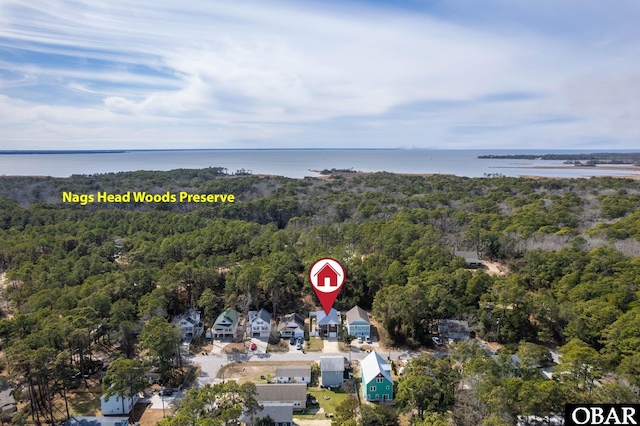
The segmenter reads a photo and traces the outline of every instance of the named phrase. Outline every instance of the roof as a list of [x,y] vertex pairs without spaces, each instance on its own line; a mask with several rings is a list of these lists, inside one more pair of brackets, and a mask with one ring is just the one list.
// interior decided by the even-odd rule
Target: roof
[[356,305],[346,313],[347,323],[349,324],[353,323],[358,320],[363,320],[368,323],[369,323],[368,316],[367,312],[358,306]]
[[3,407],[10,406],[16,406],[16,401],[12,393],[13,389],[7,386],[3,386],[0,390],[0,407],[5,408]]
[[318,311],[311,314],[316,316],[317,320],[317,325],[320,326],[332,325],[336,325],[340,324],[339,315],[336,309],[332,308],[327,316],[324,311]]
[[250,311],[248,315],[249,315],[249,322],[253,323],[255,320],[259,318],[263,320],[264,322],[269,323],[271,322],[271,315],[268,311],[263,308],[258,311]]
[[282,319],[278,326],[278,331],[281,331],[287,328],[292,328],[290,329],[299,328],[304,329],[304,318],[299,314],[295,313],[291,313],[282,317]]
[[340,371],[340,372],[344,371],[345,360],[343,356],[320,356],[320,363],[321,371]]
[[200,324],[201,312],[193,309],[189,309],[189,310],[182,314],[175,317],[173,322],[178,324],[181,320],[185,320],[195,325],[196,325]]
[[391,382],[393,381],[389,373],[390,368],[380,355],[373,351],[361,361],[361,369],[362,373],[363,383],[369,383],[371,380],[379,375],[381,375],[386,378]]
[[87,416],[77,416],[75,417],[71,417],[65,424],[65,426],[128,426],[129,422],[129,417],[115,417],[111,416],[107,417]]
[[238,323],[238,317],[239,315],[237,311],[231,309],[223,312],[218,316],[214,323],[214,327],[218,326],[225,327],[230,327]]
[[477,252],[473,251],[456,251],[454,254],[457,256],[464,257],[466,262],[469,263],[477,263],[481,262],[481,261]]
[[306,397],[307,385],[303,383],[299,384],[256,384],[256,388],[257,392],[256,399],[259,403],[272,401],[274,402],[291,401],[306,401]]
[[[254,420],[269,417],[277,424],[282,423],[292,422],[293,414],[293,404],[289,403],[279,403],[268,402],[261,404],[263,408],[257,411],[255,415],[253,416]],[[240,418],[240,422],[248,423],[252,419],[247,414],[243,414]]]
[[327,262],[324,266],[317,271],[314,275],[315,276],[319,274],[327,269],[327,266],[334,274],[335,272],[336,276],[341,276],[341,274],[337,271]]
[[276,367],[275,376],[278,377],[303,377],[311,375],[311,366],[288,366],[286,367]]

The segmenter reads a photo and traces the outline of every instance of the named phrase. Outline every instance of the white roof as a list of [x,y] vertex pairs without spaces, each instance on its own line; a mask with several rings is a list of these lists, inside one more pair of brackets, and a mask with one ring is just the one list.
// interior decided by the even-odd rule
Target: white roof
[[390,371],[390,367],[383,359],[380,355],[373,351],[361,361],[361,367],[362,373],[363,383],[368,383],[374,378],[381,374],[390,381],[393,382],[389,372]]
[[344,371],[345,360],[343,356],[320,356],[320,363],[321,371],[340,371],[340,372]]

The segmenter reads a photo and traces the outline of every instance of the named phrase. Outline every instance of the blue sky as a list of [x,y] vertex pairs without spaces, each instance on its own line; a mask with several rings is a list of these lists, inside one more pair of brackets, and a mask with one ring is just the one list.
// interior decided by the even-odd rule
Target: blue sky
[[0,149],[97,149],[351,147],[467,149],[472,148],[530,149],[637,149],[640,145],[640,2],[581,0],[514,1],[510,0],[299,1],[155,0],[0,0]]

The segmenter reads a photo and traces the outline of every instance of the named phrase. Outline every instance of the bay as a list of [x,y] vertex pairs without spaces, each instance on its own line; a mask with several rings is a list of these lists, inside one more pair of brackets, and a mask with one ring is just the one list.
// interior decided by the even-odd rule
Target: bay
[[325,169],[352,169],[365,172],[385,172],[415,174],[447,174],[470,177],[481,177],[498,174],[511,177],[530,176],[576,178],[596,176],[640,176],[640,170],[630,167],[618,166],[614,169],[602,167],[580,168],[564,165],[562,161],[490,159],[479,159],[481,155],[529,154],[534,155],[568,153],[615,152],[610,150],[454,150],[407,149],[260,149],[256,150],[138,150],[111,152],[49,153],[15,154],[0,153],[0,176],[40,176],[67,177],[73,174],[95,174],[143,170],[166,170],[186,168],[224,167],[231,173],[243,169],[255,174],[276,175],[297,178],[320,175],[315,171]]

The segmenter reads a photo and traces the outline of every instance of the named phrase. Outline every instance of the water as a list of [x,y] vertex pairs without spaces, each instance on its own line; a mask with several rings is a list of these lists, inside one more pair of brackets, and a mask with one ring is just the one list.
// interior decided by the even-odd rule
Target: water
[[[562,161],[479,159],[479,155],[572,153],[595,152],[590,151],[508,150],[324,150],[293,149],[289,150],[186,150],[164,151],[127,151],[115,153],[41,154],[0,154],[0,175],[68,177],[73,174],[94,174],[125,171],[148,170],[165,170],[187,168],[224,167],[231,173],[241,169],[249,170],[254,174],[266,174],[299,178],[319,175],[311,170],[332,169],[353,169],[366,172],[386,171],[396,173],[431,174],[447,174],[470,177],[482,177],[488,174],[500,174],[513,177],[524,176],[565,177],[615,176],[640,175],[640,170],[622,166],[617,170],[608,170],[602,167],[583,169],[564,165]],[[539,167],[562,167],[558,168],[543,168]]]

